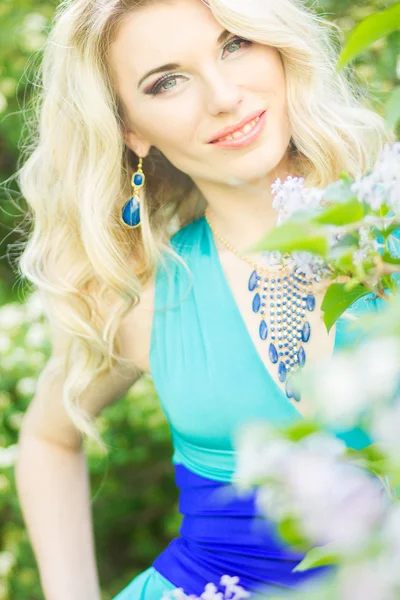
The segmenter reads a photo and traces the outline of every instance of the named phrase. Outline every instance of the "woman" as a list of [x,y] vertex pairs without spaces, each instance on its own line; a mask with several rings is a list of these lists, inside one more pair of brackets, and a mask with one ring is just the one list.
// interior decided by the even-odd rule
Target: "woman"
[[[82,449],[83,433],[102,443],[91,421],[104,407],[122,396],[143,373],[151,373],[172,433],[177,484],[181,489],[181,511],[185,515],[180,536],[116,597],[120,600],[154,600],[180,586],[188,594],[200,594],[209,581],[218,584],[222,575],[239,576],[242,587],[255,593],[262,587],[275,595],[321,573],[319,568],[302,575],[291,571],[303,557],[284,548],[270,522],[255,523],[254,498],[237,499],[229,487],[235,468],[234,438],[240,425],[260,418],[283,424],[310,414],[306,400],[298,398],[287,384],[291,372],[306,359],[311,362],[349,341],[342,319],[328,335],[321,319],[321,293],[312,288],[313,281],[285,279],[271,257],[246,250],[276,223],[271,184],[290,175],[305,177],[305,185],[326,186],[347,169],[354,177],[370,168],[387,140],[381,117],[361,105],[344,76],[336,73],[334,44],[324,23],[296,0],[210,0],[209,6],[199,0],[75,0],[59,7],[43,60],[43,101],[38,105],[39,133],[36,146],[21,170],[21,188],[32,210],[34,227],[20,262],[22,272],[41,290],[52,327],[53,354],[39,380],[37,392],[24,419],[16,474],[20,499],[38,563],[46,599],[69,600],[100,598],[93,546],[86,463]],[[299,313],[300,335],[286,350],[274,322],[274,302],[264,296],[281,288],[283,297],[306,291]],[[357,446],[364,442],[357,431],[342,433],[348,443]],[[362,300],[352,310],[372,309],[375,303]]]

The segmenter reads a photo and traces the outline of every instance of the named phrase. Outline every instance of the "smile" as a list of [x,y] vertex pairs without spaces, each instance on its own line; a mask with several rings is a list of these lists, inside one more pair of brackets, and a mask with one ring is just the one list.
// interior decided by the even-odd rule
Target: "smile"
[[228,149],[229,148],[239,148],[250,145],[252,143],[259,137],[263,130],[266,121],[267,111],[265,111],[243,126],[239,129],[227,135],[210,142],[212,145]]
[[260,116],[259,116],[249,123],[246,124],[243,128],[236,131],[232,134],[218,139],[214,143],[219,141],[236,139],[243,136],[248,133],[255,127],[256,123],[260,120]]

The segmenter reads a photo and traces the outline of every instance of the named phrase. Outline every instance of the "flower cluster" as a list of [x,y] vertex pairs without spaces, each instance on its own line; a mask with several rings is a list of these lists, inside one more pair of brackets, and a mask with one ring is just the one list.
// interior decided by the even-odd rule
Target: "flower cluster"
[[209,583],[205,585],[204,592],[199,597],[194,595],[185,595],[183,588],[177,588],[169,592],[165,592],[161,600],[243,600],[247,598],[251,598],[251,594],[239,585],[239,577],[235,576],[223,575],[220,579],[220,586],[225,588],[224,592],[220,592],[214,583]]
[[278,213],[277,224],[279,225],[291,217],[294,213],[304,211],[308,212],[320,206],[324,194],[324,190],[317,188],[304,188],[304,178],[288,176],[283,183],[279,177],[271,186],[271,190],[274,195],[272,206]]
[[[385,145],[372,170],[366,175],[358,177],[355,181],[343,178],[324,189],[314,187],[304,188],[304,178],[289,176],[283,183],[279,177],[270,187],[274,197],[272,205],[278,213],[277,224],[281,225],[289,221],[294,215],[311,219],[324,215],[332,204],[342,205],[342,214],[338,217],[329,217],[325,222],[323,232],[329,248],[329,256],[326,260],[312,252],[298,251],[290,252],[292,260],[309,278],[316,274],[317,281],[329,276],[332,271],[330,264],[342,251],[346,252],[346,236],[351,236],[351,262],[358,274],[363,273],[362,265],[373,258],[380,249],[385,249],[385,243],[378,242],[376,228],[384,230],[393,225],[393,219],[400,218],[400,142]],[[354,208],[353,199],[368,207],[366,215],[361,214],[355,220],[353,214]],[[389,238],[388,243],[389,252],[391,247]]]
[[[391,405],[400,384],[400,338],[393,336],[387,336],[368,340],[354,349],[343,350],[328,358],[321,359],[311,366],[306,367],[296,381],[312,405],[315,417],[320,423],[328,425],[333,422],[339,427],[346,428],[355,427],[360,423],[362,416],[368,413],[372,423],[376,423],[382,415],[385,407]],[[355,310],[349,309],[348,315],[351,319]],[[397,424],[400,432],[400,421],[396,419]]]
[[367,175],[358,177],[351,186],[351,190],[355,193],[358,199],[368,204],[374,210],[379,210],[385,203],[395,214],[400,215],[400,141],[393,144],[386,144],[381,154],[377,160],[371,172]]
[[371,238],[371,230],[365,226],[361,226],[358,230],[359,238],[359,249],[353,253],[353,264],[358,265],[369,259],[369,258],[373,253],[377,252],[382,245],[375,239]]
[[258,430],[254,427],[243,430],[239,444],[239,458],[236,473],[238,489],[244,489],[258,483],[257,501],[262,513],[278,522],[295,517],[307,542],[311,545],[329,545],[330,551],[353,552],[362,550],[373,529],[380,528],[389,505],[380,481],[346,461],[346,446],[344,442],[334,438],[328,432],[318,432],[311,434],[296,442],[279,435],[271,426],[265,425]]

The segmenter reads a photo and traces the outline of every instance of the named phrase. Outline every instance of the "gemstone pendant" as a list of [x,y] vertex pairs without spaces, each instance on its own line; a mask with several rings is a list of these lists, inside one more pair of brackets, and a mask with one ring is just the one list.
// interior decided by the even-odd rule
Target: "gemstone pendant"
[[137,227],[140,223],[140,204],[138,196],[132,196],[123,207],[122,216],[123,222],[131,227]]
[[253,300],[253,310],[254,312],[258,312],[260,308],[261,304],[261,299],[259,294],[257,293],[256,293]]
[[257,282],[257,274],[255,270],[254,270],[251,275],[249,281],[248,287],[249,291],[253,291],[255,289]]
[[278,353],[274,344],[272,342],[269,347],[269,357],[272,363],[274,364],[278,362]]
[[282,382],[284,382],[286,378],[287,372],[287,370],[285,365],[282,361],[281,363],[280,361],[278,369],[279,380]]
[[302,341],[306,343],[308,341],[310,337],[311,329],[310,324],[306,321],[303,326],[302,333]]
[[303,347],[300,347],[299,351],[298,352],[298,356],[299,366],[302,367],[304,366],[306,359],[306,355]]
[[[290,380],[291,373],[298,368],[303,367],[306,361],[306,353],[302,344],[309,341],[311,333],[310,323],[306,319],[306,311],[313,311],[315,307],[315,297],[308,287],[312,282],[300,269],[290,272],[283,270],[270,277],[259,276],[255,268],[251,273],[248,283],[249,292],[254,292],[252,304],[253,311],[260,314],[259,335],[262,340],[270,339],[268,354],[271,364],[278,364],[278,376],[280,381],[285,383],[286,396],[300,402],[300,393],[296,391]],[[266,318],[269,314],[269,322]]]
[[307,295],[306,302],[307,308],[309,311],[313,311],[315,307],[315,299],[312,293],[310,293]]
[[259,332],[260,336],[261,339],[264,340],[267,338],[268,334],[268,328],[267,324],[263,319],[260,324]]
[[143,185],[144,181],[144,176],[142,173],[136,172],[133,175],[133,185],[136,187],[140,187]]

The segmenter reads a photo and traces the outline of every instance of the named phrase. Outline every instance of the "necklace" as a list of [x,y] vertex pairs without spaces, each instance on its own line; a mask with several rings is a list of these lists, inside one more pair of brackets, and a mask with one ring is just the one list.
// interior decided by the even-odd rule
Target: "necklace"
[[[285,382],[285,390],[287,397],[292,398],[298,402],[301,398],[300,394],[291,383],[291,375],[304,366],[306,359],[306,353],[302,344],[309,342],[311,331],[311,327],[306,317],[306,310],[312,312],[315,308],[315,296],[310,289],[317,277],[309,278],[296,265],[290,264],[290,254],[284,254],[278,271],[273,271],[269,266],[259,265],[246,256],[241,256],[235,247],[231,244],[215,229],[210,220],[207,206],[205,213],[205,218],[213,234],[223,245],[240,259],[246,262],[253,267],[248,283],[248,289],[253,294],[252,303],[252,311],[260,314],[259,335],[262,340],[270,339],[268,354],[271,363],[278,366],[278,376],[281,383]],[[265,251],[264,255],[274,254]]]

